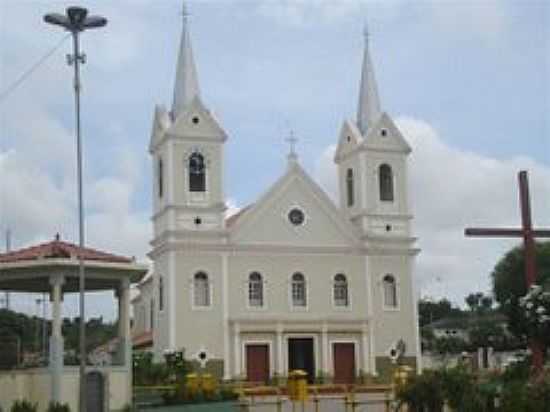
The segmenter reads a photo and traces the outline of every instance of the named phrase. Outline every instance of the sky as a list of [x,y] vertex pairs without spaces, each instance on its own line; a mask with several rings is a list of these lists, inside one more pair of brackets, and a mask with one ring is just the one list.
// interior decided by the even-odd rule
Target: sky
[[[390,114],[414,150],[410,157],[410,193],[415,230],[421,250],[414,276],[420,295],[433,298],[446,297],[459,305],[470,291],[491,291],[490,273],[496,262],[517,240],[465,239],[462,232],[465,226],[518,226],[519,217],[516,173],[521,169],[529,170],[534,223],[550,228],[550,3],[542,0],[506,1],[425,1],[277,0],[237,1],[187,1],[195,57],[203,102],[215,113],[229,136],[226,146],[225,185],[228,204],[233,211],[256,200],[285,170],[290,129],[299,139],[297,149],[302,166],[335,200],[337,191],[332,155],[343,120],[355,117],[363,46],[363,26],[368,21],[371,51],[383,110]],[[148,148],[155,103],[170,106],[181,25],[181,0],[79,1],[94,14],[102,14],[110,20],[106,28],[82,34],[82,48],[88,59],[82,70],[82,112],[85,165],[86,236],[88,245],[145,260],[151,238],[151,166]],[[0,231],[12,230],[12,249],[52,239],[57,232],[69,242],[77,239],[76,217],[74,111],[71,70],[64,56],[71,51],[71,42],[61,30],[43,23],[42,15],[73,4],[64,1],[0,0]],[[17,79],[62,40],[62,46],[11,93],[4,93]],[[90,313],[113,317],[113,305],[105,305],[105,295],[89,299]],[[68,300],[67,311],[75,311],[74,301]],[[32,300],[20,304],[32,310]]]

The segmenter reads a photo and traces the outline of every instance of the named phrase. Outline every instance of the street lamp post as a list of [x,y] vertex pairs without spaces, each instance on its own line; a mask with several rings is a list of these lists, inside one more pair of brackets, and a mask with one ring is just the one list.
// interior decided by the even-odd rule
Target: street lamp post
[[[84,30],[103,27],[107,24],[107,19],[100,16],[88,16],[88,10],[81,7],[68,7],[65,15],[54,13],[46,14],[43,20],[47,23],[59,26],[70,32],[73,38],[73,54],[67,55],[67,63],[74,66],[74,81],[77,149],[77,175],[79,234],[79,248],[84,248],[84,221],[82,175],[82,152],[80,118],[80,63],[85,64],[85,55],[80,53],[79,42],[79,34]],[[86,412],[86,360],[85,329],[86,325],[85,316],[85,271],[82,253],[78,255],[79,265],[80,322],[80,349],[80,389],[79,404],[81,412]]]

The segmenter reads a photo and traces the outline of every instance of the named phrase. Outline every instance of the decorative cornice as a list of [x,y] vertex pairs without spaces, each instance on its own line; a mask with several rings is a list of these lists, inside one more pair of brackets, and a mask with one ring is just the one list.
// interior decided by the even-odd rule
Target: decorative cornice
[[227,211],[227,206],[222,202],[216,204],[203,207],[197,206],[173,205],[165,205],[158,211],[152,215],[151,220],[155,220],[165,213],[171,210],[175,210],[177,212],[193,212],[202,213],[206,212],[221,213]]

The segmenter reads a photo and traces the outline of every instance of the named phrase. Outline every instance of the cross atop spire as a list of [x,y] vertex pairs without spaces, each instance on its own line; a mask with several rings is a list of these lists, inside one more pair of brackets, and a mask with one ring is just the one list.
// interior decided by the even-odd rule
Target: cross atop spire
[[294,136],[294,132],[295,131],[291,130],[290,131],[289,138],[288,136],[285,140],[289,143],[289,150],[288,159],[291,160],[295,160],[297,159],[297,155],[295,149],[297,141],[298,143],[298,138]]
[[357,125],[363,136],[366,136],[368,130],[378,118],[381,113],[376,81],[374,73],[374,69],[371,61],[369,49],[369,40],[370,34],[366,23],[363,30],[365,42],[359,96],[357,118]]
[[188,18],[189,14],[185,2],[183,2],[182,9],[183,25],[176,71],[176,75],[172,111],[173,117],[176,118],[189,103],[196,97],[200,95],[199,85],[192,49],[191,41],[188,29]]

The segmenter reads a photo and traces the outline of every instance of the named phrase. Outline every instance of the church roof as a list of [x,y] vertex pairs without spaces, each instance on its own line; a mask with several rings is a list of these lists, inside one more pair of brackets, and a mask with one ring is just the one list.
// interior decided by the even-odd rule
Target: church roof
[[374,70],[371,59],[369,49],[368,32],[365,27],[365,43],[359,95],[357,118],[357,125],[363,136],[366,138],[369,128],[373,126],[380,116],[381,112],[380,104]]
[[230,227],[234,225],[238,219],[244,215],[249,209],[251,209],[254,204],[252,203],[241,209],[236,213],[230,216],[225,219],[226,227]]
[[183,16],[183,25],[176,71],[176,75],[172,109],[172,115],[175,120],[188,104],[190,104],[195,97],[199,97],[200,93],[197,72],[193,55],[191,41],[188,28],[188,16],[184,5]]
[[78,259],[80,257],[86,260],[114,263],[130,263],[135,262],[133,258],[124,257],[90,248],[81,248],[74,244],[60,240],[59,234],[57,234],[54,240],[49,242],[5,253],[0,253],[0,263],[10,263],[43,259],[56,258]]

